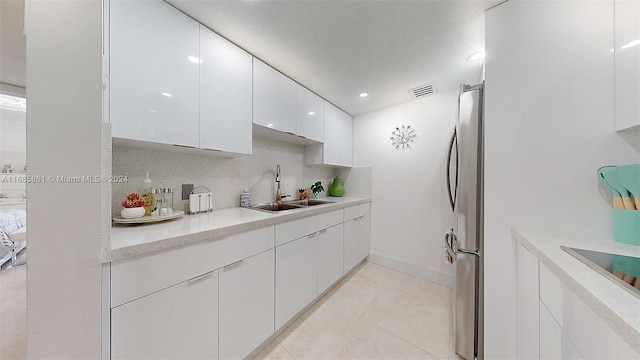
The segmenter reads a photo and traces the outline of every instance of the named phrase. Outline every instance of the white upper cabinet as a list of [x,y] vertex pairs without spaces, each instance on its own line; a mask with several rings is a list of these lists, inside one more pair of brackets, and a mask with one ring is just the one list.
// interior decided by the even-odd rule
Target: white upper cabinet
[[110,6],[110,113],[113,137],[159,143],[197,147],[199,142],[198,135],[199,120],[198,115],[198,101],[199,63],[190,61],[190,57],[197,59],[199,55],[199,24],[163,1],[134,1],[112,0]]
[[243,154],[251,154],[252,150],[252,56],[200,24],[200,136],[199,147],[203,148]]
[[296,115],[297,129],[296,134],[303,137],[319,142],[323,142],[324,132],[324,103],[323,99],[300,85],[296,85]]
[[616,0],[615,5],[615,104],[616,130],[620,131],[632,128],[640,128],[640,82],[640,47],[637,43],[640,39],[640,1]]
[[297,131],[296,120],[296,90],[297,84],[292,80],[254,57],[253,62],[253,123],[259,125],[269,128],[293,134]]
[[309,165],[328,165],[350,167],[352,166],[352,117],[333,105],[325,101],[324,104],[324,133],[323,144],[311,145],[305,147],[305,163]]

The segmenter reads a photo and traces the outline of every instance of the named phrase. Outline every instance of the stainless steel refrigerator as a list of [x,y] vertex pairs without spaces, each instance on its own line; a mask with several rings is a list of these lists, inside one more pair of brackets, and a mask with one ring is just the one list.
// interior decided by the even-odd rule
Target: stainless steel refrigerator
[[456,275],[454,325],[455,339],[455,352],[466,360],[483,359],[483,129],[484,83],[473,86],[462,84],[459,99],[458,117],[450,145],[446,176],[450,202],[454,214],[452,228],[445,233],[445,257],[454,266]]

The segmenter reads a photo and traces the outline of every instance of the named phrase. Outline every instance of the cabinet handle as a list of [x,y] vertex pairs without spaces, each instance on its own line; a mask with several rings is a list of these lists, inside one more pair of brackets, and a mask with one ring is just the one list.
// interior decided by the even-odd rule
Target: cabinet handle
[[176,144],[172,144],[172,146],[187,148],[191,148],[193,149],[197,147],[193,146],[187,145]]
[[197,282],[210,276],[214,273],[215,270],[208,272],[197,276],[190,279],[187,281],[191,284]]
[[291,135],[298,136],[292,132],[286,131],[286,133]]
[[240,263],[244,261],[244,259],[240,259],[240,260],[235,261],[229,264],[224,266],[225,269],[239,264]]
[[308,235],[309,238],[314,237],[317,235],[318,235],[319,232],[315,232]]
[[203,150],[212,151],[221,152],[222,150],[210,148],[202,148]]
[[321,230],[317,233],[324,233],[329,229],[326,228]]

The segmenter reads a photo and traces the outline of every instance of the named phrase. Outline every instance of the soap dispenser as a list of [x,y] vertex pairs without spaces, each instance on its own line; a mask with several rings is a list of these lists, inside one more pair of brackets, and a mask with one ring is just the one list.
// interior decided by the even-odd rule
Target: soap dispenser
[[244,188],[242,193],[240,195],[240,206],[243,207],[250,207],[251,205],[251,193],[250,193],[248,188]]
[[145,209],[145,216],[149,216],[155,209],[155,202],[154,196],[152,190],[152,182],[149,176],[149,172],[147,172],[145,178],[142,183],[141,197],[145,203],[144,207]]

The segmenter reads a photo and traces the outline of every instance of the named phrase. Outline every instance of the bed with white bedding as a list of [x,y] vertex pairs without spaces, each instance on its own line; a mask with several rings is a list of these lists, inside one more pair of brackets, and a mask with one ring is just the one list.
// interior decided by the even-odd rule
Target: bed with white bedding
[[6,263],[13,260],[15,262],[15,255],[20,251],[26,247],[26,227],[27,223],[25,210],[17,209],[2,209],[0,212],[0,267]]

